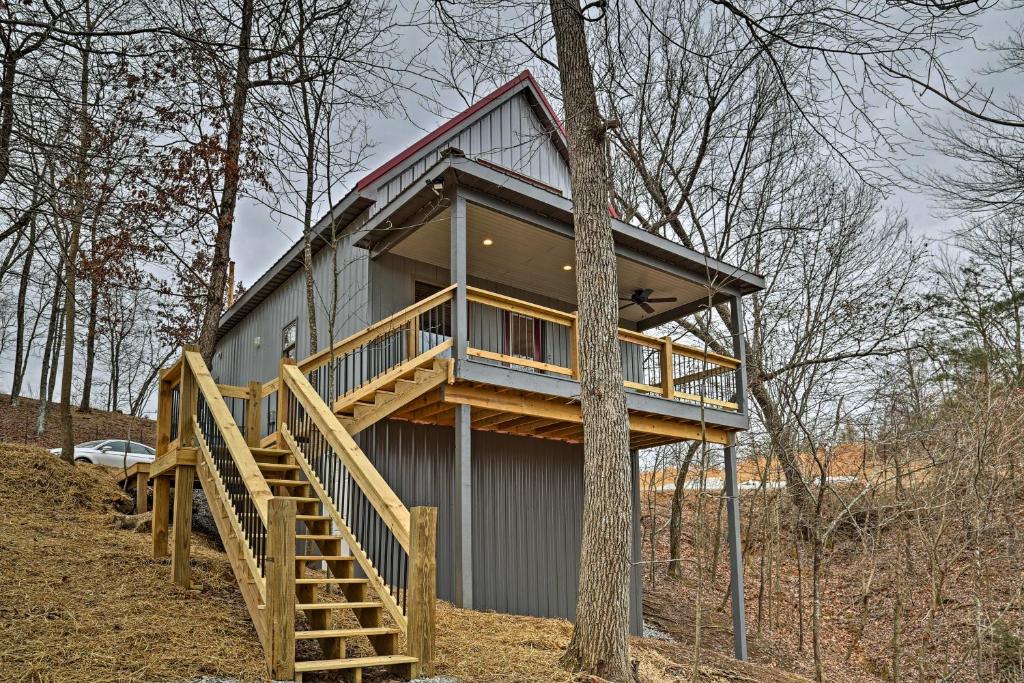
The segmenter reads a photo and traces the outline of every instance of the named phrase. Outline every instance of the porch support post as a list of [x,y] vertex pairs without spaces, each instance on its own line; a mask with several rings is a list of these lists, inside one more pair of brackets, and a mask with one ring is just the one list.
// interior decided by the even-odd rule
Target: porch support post
[[471,424],[471,407],[465,404],[457,404],[454,409],[455,467],[455,589],[455,602],[457,606],[469,609],[473,607],[472,534]]
[[450,274],[452,283],[457,285],[452,304],[452,319],[453,357],[458,371],[460,363],[465,360],[468,340],[467,267],[466,204],[465,198],[456,188],[451,194]]
[[[725,493],[727,497],[728,541],[729,549],[731,600],[735,658],[741,661],[746,661],[748,657],[746,635],[742,548],[740,534],[741,525],[736,464],[737,449],[735,435],[730,435],[729,444],[725,449]],[[734,356],[741,361],[736,373],[736,402],[741,413],[746,414],[746,387],[744,325],[742,301],[738,295],[730,299],[730,326],[733,339]]]

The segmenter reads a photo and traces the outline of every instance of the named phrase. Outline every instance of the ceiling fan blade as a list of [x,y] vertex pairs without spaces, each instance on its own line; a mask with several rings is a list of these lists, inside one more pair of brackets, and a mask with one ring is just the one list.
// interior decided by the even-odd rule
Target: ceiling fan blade
[[630,306],[634,305],[635,302],[630,301],[630,302],[623,305],[619,308],[620,311]]
[[677,301],[677,297],[662,297],[658,298],[650,298],[646,299],[647,302],[652,303],[674,302]]
[[639,304],[644,311],[649,314],[653,314],[656,310],[652,307],[645,301]]

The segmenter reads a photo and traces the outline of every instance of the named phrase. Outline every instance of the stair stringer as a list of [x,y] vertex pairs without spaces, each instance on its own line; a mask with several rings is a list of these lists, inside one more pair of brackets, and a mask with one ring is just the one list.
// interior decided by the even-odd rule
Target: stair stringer
[[[395,395],[394,397],[375,407],[369,414],[351,418],[339,417],[341,422],[352,436],[382,420],[443,384],[449,381],[449,370],[450,360],[444,361],[435,361],[435,368],[428,370],[418,367],[416,371],[428,373],[428,377],[416,383],[415,387]],[[396,382],[409,373],[406,372],[396,372],[392,382]]]
[[256,570],[257,564],[242,536],[241,527],[225,501],[229,500],[226,490],[211,465],[212,457],[201,431],[196,424],[195,434],[198,447],[196,469],[202,489],[208,502],[217,529],[244,601],[264,651],[269,647],[269,637],[265,616],[265,585],[263,579]]
[[364,385],[336,399],[333,404],[333,410],[335,414],[348,410],[357,403],[398,379],[413,373],[418,369],[423,368],[426,364],[452,348],[452,343],[450,339],[409,360],[396,365],[383,374]]

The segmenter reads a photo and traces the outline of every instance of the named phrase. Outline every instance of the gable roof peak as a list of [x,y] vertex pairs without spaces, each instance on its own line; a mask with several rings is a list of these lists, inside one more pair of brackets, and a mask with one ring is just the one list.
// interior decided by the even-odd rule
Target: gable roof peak
[[528,91],[536,102],[539,118],[541,111],[557,131],[557,147],[567,161],[567,153],[564,142],[565,131],[561,121],[529,69],[525,69],[519,75],[497,88],[402,151],[363,177],[355,186],[356,191],[364,191],[394,171],[414,161],[418,154],[426,150],[433,144],[454,134],[456,130],[469,123],[475,117],[504,99],[506,95],[522,90]]

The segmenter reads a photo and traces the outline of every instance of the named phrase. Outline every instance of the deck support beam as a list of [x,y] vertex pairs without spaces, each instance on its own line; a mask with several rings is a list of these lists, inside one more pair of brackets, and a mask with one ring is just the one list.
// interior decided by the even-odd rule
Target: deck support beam
[[455,602],[457,606],[469,609],[473,608],[472,535],[472,483],[471,452],[471,426],[472,422],[471,407],[465,404],[455,405],[454,414],[455,461],[455,581]]
[[[728,537],[729,553],[731,602],[733,627],[734,653],[737,660],[746,661],[748,657],[746,634],[742,547],[740,535],[741,526],[736,462],[737,452],[735,435],[730,435],[729,442],[725,449],[725,494],[727,498]],[[747,414],[745,359],[744,320],[742,301],[739,296],[733,296],[730,300],[730,326],[733,339],[734,356],[740,360],[736,373],[736,401],[742,414]]]
[[168,477],[158,477],[153,480],[153,506],[151,523],[153,555],[154,559],[160,559],[168,556],[168,524],[170,500],[170,481]]
[[195,467],[190,465],[177,465],[175,472],[172,567],[173,583],[187,589],[191,589],[190,545],[192,521],[193,487],[195,476]]
[[457,373],[458,368],[467,357],[468,339],[467,268],[467,249],[466,200],[456,187],[451,196],[450,273],[452,283],[456,285],[452,302],[451,322],[453,345],[452,355],[455,360]]

